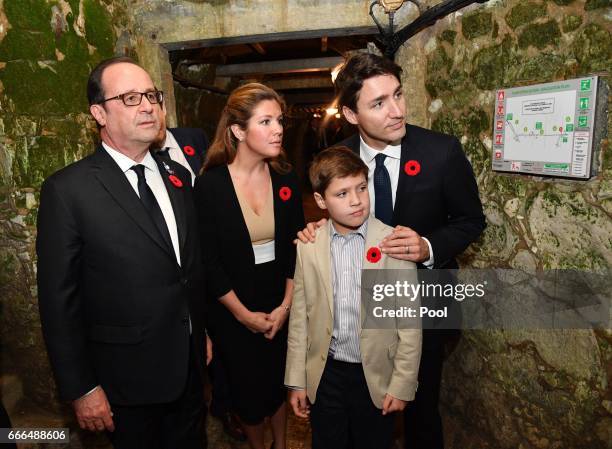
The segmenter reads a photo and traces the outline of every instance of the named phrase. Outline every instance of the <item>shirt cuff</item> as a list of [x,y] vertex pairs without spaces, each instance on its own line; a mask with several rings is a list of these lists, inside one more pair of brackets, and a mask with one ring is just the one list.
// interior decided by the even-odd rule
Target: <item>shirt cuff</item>
[[293,391],[301,391],[305,390],[305,388],[294,386],[289,385],[285,385],[286,388]]
[[423,262],[423,264],[426,268],[431,269],[433,268],[434,264],[434,256],[432,248],[430,241],[426,238],[425,237],[421,237],[427,244],[428,245],[430,257],[427,261]]
[[77,399],[82,399],[90,395],[95,391],[100,388],[100,385],[98,385]]

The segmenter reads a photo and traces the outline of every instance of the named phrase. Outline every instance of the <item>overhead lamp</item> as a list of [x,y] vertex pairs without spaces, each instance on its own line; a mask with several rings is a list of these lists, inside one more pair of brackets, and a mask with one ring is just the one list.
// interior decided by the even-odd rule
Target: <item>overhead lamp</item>
[[338,108],[334,106],[332,106],[326,109],[327,116],[328,115],[334,115],[338,113]]

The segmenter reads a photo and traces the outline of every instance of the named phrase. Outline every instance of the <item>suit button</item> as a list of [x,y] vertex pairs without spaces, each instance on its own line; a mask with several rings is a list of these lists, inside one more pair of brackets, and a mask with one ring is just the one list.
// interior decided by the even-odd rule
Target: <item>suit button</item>
[[187,278],[181,278],[181,281],[180,281],[183,286],[187,286],[188,282],[189,282]]
[[324,355],[322,355],[321,358],[324,362],[326,360],[326,356]]
[[183,324],[188,324],[189,322],[189,318],[187,317],[185,317],[181,320]]
[[327,328],[327,334],[330,335],[331,335],[331,329],[329,328]]

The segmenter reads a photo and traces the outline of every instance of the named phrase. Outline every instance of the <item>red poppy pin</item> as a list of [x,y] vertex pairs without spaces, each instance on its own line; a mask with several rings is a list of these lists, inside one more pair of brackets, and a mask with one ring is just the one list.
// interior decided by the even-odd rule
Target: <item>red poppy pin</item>
[[291,198],[292,192],[290,188],[286,186],[284,186],[280,188],[279,193],[280,198],[284,201],[288,201]]
[[415,176],[419,174],[421,170],[421,167],[419,162],[415,160],[411,160],[407,162],[406,163],[404,167],[405,173],[410,176]]
[[195,149],[191,146],[188,145],[184,147],[183,150],[186,155],[191,156],[195,155]]
[[183,184],[181,180],[176,176],[175,175],[171,175],[170,174],[169,179],[175,187],[180,188],[184,185]]
[[367,260],[371,263],[376,263],[380,260],[382,256],[381,251],[378,247],[372,247],[368,249],[366,256]]

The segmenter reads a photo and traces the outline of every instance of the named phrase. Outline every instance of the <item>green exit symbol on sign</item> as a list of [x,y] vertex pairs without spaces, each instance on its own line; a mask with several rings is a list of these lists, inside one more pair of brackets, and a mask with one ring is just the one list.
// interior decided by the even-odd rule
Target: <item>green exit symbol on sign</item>
[[586,127],[588,122],[587,120],[587,116],[579,116],[578,119],[578,126],[581,127]]
[[588,109],[589,102],[589,98],[585,97],[584,98],[580,98],[580,109]]
[[589,79],[585,79],[587,80],[581,80],[581,84],[580,85],[581,91],[586,91],[590,90],[591,80]]

